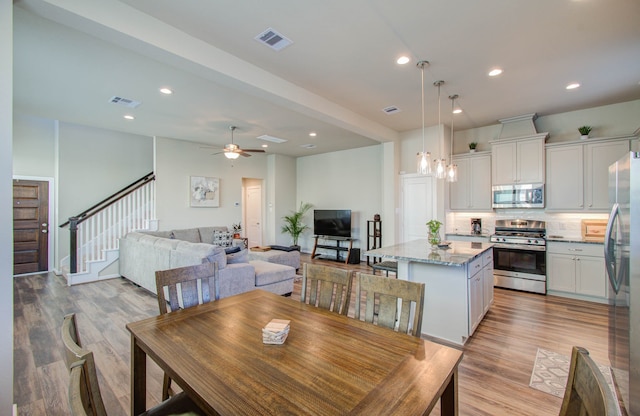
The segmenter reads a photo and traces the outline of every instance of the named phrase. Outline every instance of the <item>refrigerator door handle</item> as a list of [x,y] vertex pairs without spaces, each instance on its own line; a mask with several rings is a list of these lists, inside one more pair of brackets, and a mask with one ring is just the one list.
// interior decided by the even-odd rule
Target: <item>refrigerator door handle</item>
[[612,239],[613,226],[619,214],[619,207],[618,203],[615,203],[612,208],[606,230],[604,242],[604,254],[607,273],[611,286],[617,295],[619,288],[619,283],[616,278],[615,264],[615,257],[613,251],[615,243]]

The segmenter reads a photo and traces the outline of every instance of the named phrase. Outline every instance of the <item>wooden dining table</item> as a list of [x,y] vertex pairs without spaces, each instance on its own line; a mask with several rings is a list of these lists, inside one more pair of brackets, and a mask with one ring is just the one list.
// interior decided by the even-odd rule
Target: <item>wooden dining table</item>
[[[327,311],[261,290],[255,290],[206,304],[127,324],[131,337],[131,413],[136,415],[146,410],[146,357],[151,357],[207,414],[232,415],[258,414],[263,415],[428,415],[440,399],[441,415],[458,415],[457,370],[463,353],[459,350]],[[290,332],[283,345],[263,344],[262,329],[272,319],[290,319]]]

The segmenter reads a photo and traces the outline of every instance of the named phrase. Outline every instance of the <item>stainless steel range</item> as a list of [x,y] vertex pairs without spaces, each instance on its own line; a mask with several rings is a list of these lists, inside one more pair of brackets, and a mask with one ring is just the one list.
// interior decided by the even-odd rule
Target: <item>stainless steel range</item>
[[516,219],[510,220],[496,220],[495,233],[489,240],[494,244],[494,283],[496,287],[506,288],[538,293],[546,294],[546,225],[544,221],[539,221]]

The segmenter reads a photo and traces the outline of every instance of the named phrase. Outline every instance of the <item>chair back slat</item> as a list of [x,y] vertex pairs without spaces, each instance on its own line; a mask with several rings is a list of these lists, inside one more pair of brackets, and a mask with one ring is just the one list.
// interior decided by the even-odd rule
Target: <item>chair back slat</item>
[[[355,315],[356,319],[360,319],[363,297],[364,299],[364,320],[387,328],[396,329],[400,332],[409,333],[420,338],[421,332],[425,290],[425,283],[420,283],[394,279],[359,272],[356,276],[356,306]],[[413,320],[410,319],[413,313]]]
[[347,270],[307,263],[304,263],[303,278],[301,294],[301,302],[305,303],[343,315],[347,315],[351,298],[352,282],[352,272]]
[[[69,314],[64,317],[62,328],[62,339],[65,349],[65,360],[70,372],[75,368],[80,365],[83,370],[77,370],[74,380],[79,377],[77,384],[70,384],[69,398],[73,416],[79,415],[106,416],[106,411],[100,391],[95,363],[93,353],[89,350],[83,348],[80,344],[76,321],[75,314]],[[80,412],[80,403],[85,413]],[[74,407],[79,413],[73,413]],[[73,404],[71,401],[73,397]]]
[[571,363],[565,393],[559,416],[610,416],[619,414],[618,403],[616,398],[603,375],[598,366],[591,358],[588,351],[581,347],[574,346],[572,350]]
[[[217,263],[206,262],[198,265],[182,267],[168,270],[156,271],[156,287],[160,314],[162,314],[182,308],[188,308],[203,303],[207,303],[219,297],[216,288],[218,285],[218,270]],[[164,296],[167,289],[168,299]],[[170,306],[167,310],[167,302]]]

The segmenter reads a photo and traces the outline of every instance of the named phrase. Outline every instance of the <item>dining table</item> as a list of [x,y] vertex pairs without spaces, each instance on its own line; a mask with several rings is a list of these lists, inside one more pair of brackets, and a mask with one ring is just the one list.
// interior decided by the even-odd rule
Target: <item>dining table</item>
[[[458,415],[457,372],[463,354],[460,350],[338,314],[262,290],[254,290],[212,302],[127,324],[131,337],[131,415],[138,415],[146,409],[147,357],[151,358],[206,414],[217,415],[420,415],[429,414],[440,400],[441,415]],[[264,344],[262,330],[273,319],[290,320],[288,335],[283,344]]]

